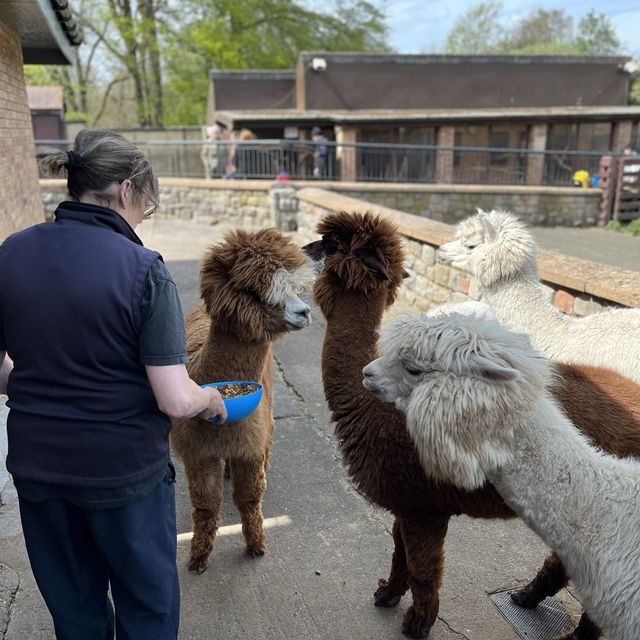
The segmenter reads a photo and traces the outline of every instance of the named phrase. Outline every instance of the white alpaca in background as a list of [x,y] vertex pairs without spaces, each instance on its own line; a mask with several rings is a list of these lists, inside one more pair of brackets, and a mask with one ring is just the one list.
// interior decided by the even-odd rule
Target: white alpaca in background
[[550,362],[534,353],[526,336],[510,332],[484,313],[474,316],[466,310],[464,315],[453,312],[435,317],[424,314],[398,319],[381,331],[380,357],[363,369],[365,388],[393,403],[407,415],[407,428],[416,445],[426,473],[471,491],[490,481],[512,509],[556,551],[574,582],[584,607],[610,640],[637,640],[640,635],[640,463],[607,455],[593,448],[545,391],[552,378]]
[[537,254],[536,241],[522,222],[509,213],[494,211],[488,213],[480,212],[457,225],[456,240],[441,246],[437,255],[444,261],[471,273],[477,281],[483,300],[492,307],[498,321],[513,330],[528,333],[536,350],[555,361],[587,364],[610,368],[640,383],[640,309],[619,309],[577,318],[562,314],[547,301],[541,288],[536,266]]

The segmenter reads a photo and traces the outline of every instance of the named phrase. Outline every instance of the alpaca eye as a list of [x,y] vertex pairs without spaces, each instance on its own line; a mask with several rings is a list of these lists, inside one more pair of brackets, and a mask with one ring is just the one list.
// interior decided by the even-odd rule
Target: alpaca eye
[[477,244],[473,244],[469,243],[464,245],[467,250],[472,250],[476,248],[477,246]]
[[419,369],[417,369],[409,365],[405,364],[406,365],[403,365],[407,373],[408,373],[413,376],[417,376],[421,374],[423,372]]

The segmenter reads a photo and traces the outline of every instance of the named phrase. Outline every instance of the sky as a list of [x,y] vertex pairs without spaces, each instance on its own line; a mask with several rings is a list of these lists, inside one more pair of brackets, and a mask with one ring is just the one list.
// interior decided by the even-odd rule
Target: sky
[[[480,0],[388,0],[379,4],[386,9],[390,45],[400,53],[442,53],[447,36],[458,18],[471,7],[479,4]],[[598,3],[590,4],[584,0],[504,0],[503,5],[505,18],[514,22],[538,8],[551,9],[562,9],[574,19],[574,25],[592,8],[609,16],[626,53],[640,57],[640,0],[602,0]]]

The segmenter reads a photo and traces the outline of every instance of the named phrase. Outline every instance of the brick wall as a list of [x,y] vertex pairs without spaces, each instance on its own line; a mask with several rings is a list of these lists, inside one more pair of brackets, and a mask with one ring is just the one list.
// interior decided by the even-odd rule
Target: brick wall
[[0,218],[0,241],[13,232],[44,220],[44,216],[39,187],[30,113],[28,108],[23,69],[22,51],[19,38],[0,20]]

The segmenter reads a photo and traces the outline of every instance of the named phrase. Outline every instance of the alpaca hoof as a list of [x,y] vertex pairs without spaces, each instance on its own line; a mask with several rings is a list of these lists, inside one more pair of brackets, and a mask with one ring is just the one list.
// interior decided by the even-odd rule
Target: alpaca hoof
[[402,633],[406,636],[412,638],[425,638],[428,634],[432,626],[427,617],[418,615],[413,605],[407,611],[404,617],[402,628]]
[[534,597],[531,592],[525,588],[518,591],[516,591],[510,594],[512,601],[518,606],[522,608],[528,609],[532,609],[536,607],[540,602],[540,600]]
[[386,607],[390,608],[395,606],[400,602],[401,594],[393,594],[390,589],[387,580],[383,579],[379,579],[378,584],[378,588],[374,594],[374,604],[378,607]]
[[189,571],[194,572],[198,575],[202,574],[208,568],[208,564],[207,560],[195,560],[191,559],[188,566]]
[[260,557],[265,555],[266,549],[264,546],[259,546],[257,547],[247,547],[246,550],[246,554],[251,557]]

